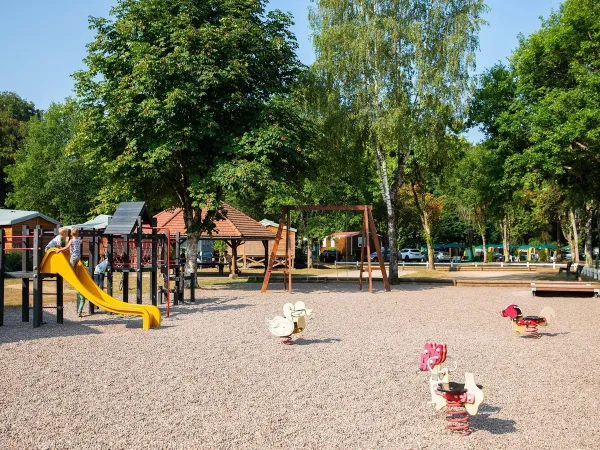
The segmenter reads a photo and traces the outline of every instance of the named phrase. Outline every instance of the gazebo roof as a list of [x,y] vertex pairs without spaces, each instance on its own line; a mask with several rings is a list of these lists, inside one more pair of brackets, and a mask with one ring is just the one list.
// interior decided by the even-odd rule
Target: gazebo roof
[[[226,218],[215,222],[215,228],[211,234],[203,233],[199,239],[214,240],[238,239],[248,241],[275,240],[276,234],[270,231],[264,226],[247,215],[227,204],[223,203],[224,209],[226,212]],[[170,233],[173,234],[178,232],[184,235],[187,233],[181,207],[176,209],[163,211],[154,216],[157,220],[157,226],[169,228]],[[201,217],[204,218],[204,211]]]

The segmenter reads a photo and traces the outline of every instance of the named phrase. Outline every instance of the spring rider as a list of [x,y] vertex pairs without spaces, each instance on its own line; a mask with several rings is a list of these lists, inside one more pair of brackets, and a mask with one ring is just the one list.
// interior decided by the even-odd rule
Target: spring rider
[[545,307],[538,316],[523,316],[521,309],[515,304],[511,304],[502,311],[502,317],[510,317],[512,322],[512,329],[516,334],[533,338],[539,338],[538,327],[541,326],[547,326],[551,320],[555,319],[555,313],[552,307]]
[[446,359],[447,353],[447,344],[431,343],[427,342],[424,346],[420,362],[420,371],[430,371],[430,378],[429,382],[431,397],[431,402],[438,411],[446,406],[447,429],[465,436],[472,432],[469,417],[478,413],[480,407],[484,400],[484,396],[481,385],[475,384],[473,373],[465,373],[465,383],[450,382],[449,373],[456,370],[456,365],[452,370],[442,366]]
[[310,315],[312,311],[311,309],[307,309],[303,301],[299,301],[294,304],[288,302],[283,306],[284,316],[277,316],[271,320],[267,319],[267,324],[270,332],[274,335],[280,337],[280,341],[282,344],[291,345],[293,344],[292,335],[300,333],[306,328],[306,316]]

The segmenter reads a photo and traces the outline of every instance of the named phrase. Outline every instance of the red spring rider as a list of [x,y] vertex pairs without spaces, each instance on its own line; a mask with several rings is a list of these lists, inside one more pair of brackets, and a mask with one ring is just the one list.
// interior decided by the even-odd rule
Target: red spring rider
[[539,338],[538,327],[541,326],[547,326],[550,320],[554,319],[555,313],[551,307],[545,307],[538,316],[523,316],[521,309],[515,304],[511,304],[502,311],[502,317],[510,317],[512,321],[512,330],[519,335],[523,335],[534,338]]
[[446,406],[447,429],[466,436],[472,432],[469,421],[470,415],[476,415],[484,399],[484,395],[480,385],[475,385],[473,373],[465,373],[465,383],[449,382],[450,369],[441,367],[446,360],[447,350],[446,344],[426,343],[421,356],[420,367],[421,371],[430,371],[430,381],[431,401],[439,411]]

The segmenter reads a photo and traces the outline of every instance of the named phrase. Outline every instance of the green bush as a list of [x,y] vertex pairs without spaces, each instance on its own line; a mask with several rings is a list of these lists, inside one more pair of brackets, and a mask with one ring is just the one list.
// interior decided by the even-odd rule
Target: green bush
[[227,250],[228,247],[225,241],[221,240],[215,240],[213,244],[213,249],[218,252],[222,257],[224,250]]
[[[22,270],[22,251],[11,251],[5,253],[4,267],[3,268],[5,272],[9,272],[20,271]],[[33,259],[29,258],[28,267],[31,268],[32,264],[32,260]]]
[[495,253],[496,252],[488,252],[487,255],[487,262],[492,262],[494,261]]
[[538,255],[539,261],[542,262],[548,262],[548,251],[545,249],[540,249]]

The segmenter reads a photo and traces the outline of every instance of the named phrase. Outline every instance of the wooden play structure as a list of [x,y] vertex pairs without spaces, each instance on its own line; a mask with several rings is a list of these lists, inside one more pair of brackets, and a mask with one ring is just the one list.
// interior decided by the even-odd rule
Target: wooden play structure
[[[129,287],[132,275],[136,284],[135,305],[143,305],[143,274],[149,273],[150,303],[155,308],[165,297],[169,316],[172,298],[175,305],[183,301],[185,276],[176,257],[184,240],[178,233],[172,235],[167,227],[156,227],[156,220],[150,215],[145,202],[125,202],[120,204],[111,219],[106,221],[106,227],[91,226],[80,230],[80,236],[83,241],[82,261],[87,261],[87,268],[81,267],[86,273],[73,278],[68,268],[61,265],[58,257],[49,258],[44,252],[45,245],[58,233],[58,226],[46,229],[39,225],[32,229],[24,225],[19,234],[5,235],[5,230],[0,230],[0,327],[4,323],[4,279],[9,278],[22,279],[22,322],[30,322],[30,310],[33,310],[33,328],[43,324],[43,311],[47,309],[56,310],[56,323],[63,323],[64,280],[62,275],[71,277],[70,283],[90,301],[89,311],[92,315],[95,311],[94,304],[112,312],[147,316],[146,309],[129,304]],[[106,293],[101,287],[97,289],[89,283],[93,276],[94,269],[100,260],[101,254],[107,257],[111,270],[106,273],[107,281]],[[21,270],[12,272],[5,270],[7,252],[22,252]],[[113,281],[115,273],[122,273],[122,300],[111,299],[115,290]],[[191,280],[190,286],[191,300],[195,300],[195,273],[186,277]],[[44,305],[44,296],[53,296],[57,299],[55,305]],[[159,319],[146,317],[145,326],[155,326]],[[163,276],[162,286],[158,282],[159,273]],[[54,268],[59,268],[62,272],[55,272]],[[29,293],[31,281],[33,293]],[[34,297],[31,307],[30,296]],[[171,282],[176,284],[171,290]]]
[[458,383],[450,381],[450,372],[456,370],[456,366],[452,369],[442,367],[447,355],[447,345],[427,342],[421,355],[420,364],[420,370],[430,372],[429,384],[431,397],[430,403],[434,404],[437,410],[446,409],[447,430],[466,436],[472,432],[469,417],[478,414],[480,407],[484,400],[484,396],[481,385],[475,384],[473,373],[465,373],[465,383]]
[[[384,285],[387,291],[391,290],[387,275],[379,241],[372,213],[372,206],[366,205],[344,206],[330,206],[299,205],[295,206],[284,206],[282,212],[276,236],[261,290],[263,293],[267,290],[272,271],[283,271],[284,275],[284,290],[292,291],[292,270],[293,265],[292,248],[294,244],[291,240],[290,236],[291,220],[290,212],[293,210],[306,211],[355,211],[363,213],[362,242],[366,242],[366,246],[361,247],[359,283],[359,289],[362,290],[364,265],[365,256],[367,256],[367,269],[369,284],[369,290],[371,293],[373,289],[372,282],[372,268],[369,256],[371,252],[370,243],[371,239],[373,240],[377,254]],[[285,237],[286,248],[284,266],[282,269],[275,269],[274,264],[276,259],[279,246],[282,239],[284,228],[286,231],[286,239]]]
[[280,338],[280,343],[287,345],[293,345],[292,334],[298,334],[304,331],[306,327],[306,316],[310,315],[312,311],[311,309],[307,309],[303,301],[299,301],[294,304],[290,303],[286,303],[283,308],[284,314],[283,316],[277,316],[271,320],[267,319],[267,324],[270,332],[274,335]]
[[545,307],[538,316],[524,316],[520,308],[515,304],[511,304],[502,311],[502,317],[511,317],[512,329],[516,334],[532,338],[539,338],[538,327],[541,326],[547,326],[555,317],[555,313],[552,307]]

